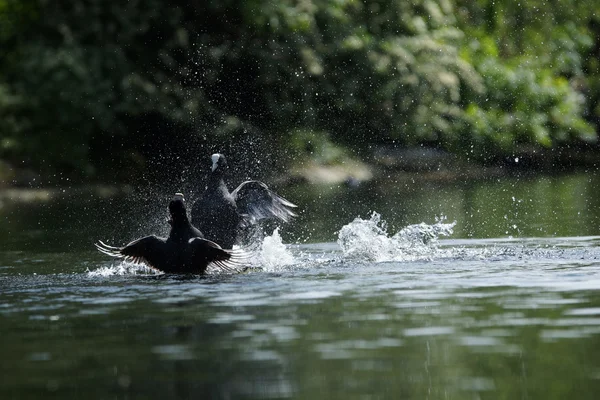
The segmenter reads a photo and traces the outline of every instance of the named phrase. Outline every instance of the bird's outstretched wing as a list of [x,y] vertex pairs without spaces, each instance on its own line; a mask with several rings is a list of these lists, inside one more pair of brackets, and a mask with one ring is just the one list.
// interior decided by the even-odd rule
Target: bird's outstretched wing
[[103,253],[113,257],[121,258],[129,262],[140,264],[145,264],[154,269],[163,270],[166,263],[166,244],[164,240],[155,236],[148,236],[133,241],[123,247],[116,247],[108,245],[101,241],[95,245],[98,250]]
[[204,272],[208,268],[217,270],[221,272],[238,272],[246,265],[250,255],[242,250],[230,250],[222,249],[219,245],[212,241],[200,238],[191,238],[189,243],[192,253],[192,263],[194,267],[202,269],[200,272]]
[[236,202],[238,210],[241,214],[246,214],[257,220],[269,218],[276,218],[286,222],[296,215],[292,210],[296,205],[290,202],[269,189],[266,184],[259,181],[252,180],[241,183],[231,194]]

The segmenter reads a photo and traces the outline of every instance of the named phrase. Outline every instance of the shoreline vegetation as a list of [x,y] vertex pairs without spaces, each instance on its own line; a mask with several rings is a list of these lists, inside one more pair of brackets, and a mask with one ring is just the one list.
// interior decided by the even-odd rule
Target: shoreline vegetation
[[[502,162],[487,166],[462,160],[455,155],[441,150],[419,147],[404,149],[388,147],[380,147],[374,153],[372,161],[368,163],[354,159],[344,159],[335,164],[328,165],[313,159],[294,165],[285,173],[266,172],[260,179],[266,179],[269,185],[275,188],[291,186],[298,184],[307,184],[316,187],[339,186],[356,187],[365,183],[391,181],[395,183],[406,182],[407,185],[426,182],[444,184],[451,184],[458,181],[472,181],[519,176],[549,175],[579,171],[597,171],[600,164],[600,152],[588,149],[562,149],[562,151],[550,150],[543,152],[534,151],[506,159]],[[30,170],[19,170],[0,160],[0,201],[42,202],[72,195],[91,195],[101,198],[108,198],[127,195],[136,191],[135,187],[142,182],[116,182],[112,184],[93,182],[48,179]],[[159,185],[145,180],[145,185]]]
[[0,168],[0,187],[59,187],[95,184],[110,186],[196,181],[203,176],[210,153],[224,152],[242,178],[270,179],[276,185],[301,182],[351,185],[392,175],[419,175],[419,179],[453,180],[535,171],[551,173],[573,168],[595,168],[600,158],[600,5],[577,0],[559,2],[495,0],[330,1],[318,0],[273,2],[265,0],[242,2],[227,0],[199,2],[119,0],[109,6],[100,0],[76,0],[58,4],[44,0],[0,0]]

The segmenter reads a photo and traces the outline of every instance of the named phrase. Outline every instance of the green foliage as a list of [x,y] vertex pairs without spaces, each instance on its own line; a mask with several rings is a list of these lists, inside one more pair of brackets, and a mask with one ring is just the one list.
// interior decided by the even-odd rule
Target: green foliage
[[487,159],[510,153],[523,144],[536,144],[545,147],[575,141],[593,141],[597,134],[592,126],[582,118],[584,98],[571,87],[565,78],[553,76],[549,71],[542,71],[523,65],[510,66],[498,63],[498,59],[488,58],[478,66],[487,88],[485,95],[478,97],[467,106],[463,125],[462,139],[471,146],[471,152],[476,158]]
[[[476,148],[484,160],[509,152],[521,143],[548,146],[596,138],[591,125],[582,118],[593,115],[599,99],[598,68],[587,54],[595,49],[592,25],[580,23],[587,2],[573,0],[562,3],[527,0],[516,6],[507,0],[496,1],[428,0],[399,1],[317,0],[186,2],[80,0],[59,3],[48,0],[0,0],[0,153],[0,157],[41,170],[67,172],[84,177],[112,170],[182,169],[216,146],[254,152],[297,154],[299,132],[329,132],[327,143],[365,155],[374,143],[441,145],[462,152]],[[589,88],[588,98],[581,97],[581,87]],[[182,159],[173,165],[165,161]]]
[[294,124],[316,129],[325,129],[331,132],[335,141],[365,147],[375,142],[395,141],[406,144],[433,141],[452,131],[452,119],[460,113],[461,87],[466,85],[474,91],[481,90],[481,81],[475,70],[458,56],[458,45],[462,39],[462,32],[452,25],[453,19],[451,2],[422,1],[404,2],[381,1],[365,3],[354,1],[334,2],[315,0],[297,4],[293,2],[265,3],[261,12],[270,18],[255,18],[256,23],[262,31],[270,29],[278,35],[286,37],[281,41],[289,45],[299,62],[289,63],[296,68],[286,72],[293,88],[301,88],[284,97],[299,99],[289,105],[296,115],[289,115]]
[[475,65],[477,70],[484,79],[485,93],[468,96],[461,133],[459,140],[463,148],[467,148],[472,157],[487,160],[512,153],[524,145],[548,147],[575,142],[593,142],[596,138],[596,128],[584,119],[587,99],[577,89],[576,82],[583,80],[584,55],[592,44],[592,32],[578,22],[582,12],[587,5],[574,0],[568,4],[550,3],[535,0],[522,2],[516,7],[514,2],[479,0],[475,2],[459,2],[460,25],[467,31],[471,38],[462,49],[461,55]]
[[545,66],[563,75],[572,75],[581,73],[583,64],[582,55],[593,43],[586,21],[600,10],[600,6],[584,0],[549,1],[543,0],[531,0],[516,2],[509,0],[457,0],[459,26],[464,27],[468,33],[478,39],[491,38],[496,44],[499,56],[503,59],[511,59],[521,57],[528,57],[539,66]]
[[310,159],[315,161],[323,165],[333,165],[345,162],[350,156],[348,151],[344,148],[332,142],[329,134],[325,132],[317,132],[310,130],[295,130],[290,133],[291,139],[289,145],[289,149],[292,154],[292,158],[301,160]]

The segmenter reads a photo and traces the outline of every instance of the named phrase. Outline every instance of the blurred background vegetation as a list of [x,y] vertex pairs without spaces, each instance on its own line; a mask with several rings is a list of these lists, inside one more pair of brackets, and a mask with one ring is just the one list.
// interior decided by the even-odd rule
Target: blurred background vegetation
[[324,164],[335,164],[351,158],[369,162],[377,148],[423,146],[453,153],[459,158],[483,165],[496,165],[526,154],[544,154],[551,166],[565,150],[574,154],[573,164],[582,150],[600,153],[596,143],[600,120],[600,3],[575,0],[421,0],[405,1],[383,0],[249,0],[245,1],[77,0],[58,2],[47,0],[0,0],[0,157],[3,166],[31,171],[50,183],[66,178],[78,181],[122,182],[184,178],[200,164],[204,170],[209,154],[217,149],[246,161],[248,174],[263,169],[282,170],[309,158]]

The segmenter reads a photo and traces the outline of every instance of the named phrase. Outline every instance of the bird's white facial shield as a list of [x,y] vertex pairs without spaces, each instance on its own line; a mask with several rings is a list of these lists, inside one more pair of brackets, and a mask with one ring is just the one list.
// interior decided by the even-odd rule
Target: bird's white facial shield
[[184,196],[183,194],[178,192],[174,195],[172,200],[180,200],[185,201]]
[[211,156],[212,162],[212,171],[214,172],[216,170],[218,161],[220,157],[220,154],[214,154]]

